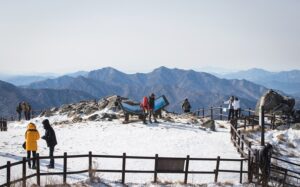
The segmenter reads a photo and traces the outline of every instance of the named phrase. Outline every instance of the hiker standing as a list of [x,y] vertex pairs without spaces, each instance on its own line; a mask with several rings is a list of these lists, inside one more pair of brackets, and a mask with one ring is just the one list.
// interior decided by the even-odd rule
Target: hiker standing
[[259,152],[259,166],[261,170],[262,174],[262,182],[263,186],[267,186],[268,180],[269,180],[271,165],[271,159],[272,155],[273,147],[270,143],[267,143]]
[[142,117],[143,119],[143,123],[146,124],[146,116],[148,115],[149,107],[148,97],[144,96],[146,97],[143,97],[142,103],[140,105],[143,111],[143,116]]
[[228,121],[234,118],[234,107],[233,106],[234,96],[231,96],[229,100],[224,102],[224,104],[228,104],[229,113],[228,114]]
[[153,116],[154,122],[157,123],[156,116],[154,115],[155,103],[155,97],[154,93],[152,93],[149,98],[149,110],[148,108],[149,116],[149,122],[152,123],[151,118],[151,116]]
[[240,117],[241,110],[240,105],[240,100],[236,97],[235,97],[233,102],[234,114],[235,117],[238,118]]
[[49,146],[49,150],[50,164],[46,166],[49,168],[54,168],[54,159],[53,157],[54,153],[54,149],[57,144],[57,141],[54,129],[51,126],[48,119],[46,119],[42,121],[43,126],[45,130],[45,135],[41,138],[44,139],[46,141],[48,148]]
[[[39,140],[40,136],[38,130],[37,132],[36,125],[33,123],[29,123],[27,127],[27,129],[25,133],[26,145],[27,156],[28,164],[29,168],[36,169],[36,162],[35,157],[36,159],[37,145],[37,140]],[[30,160],[31,156],[31,152],[34,159],[33,158],[33,163],[31,168],[31,162]]]
[[18,120],[20,121],[21,120],[21,116],[22,110],[21,103],[19,103],[16,108],[16,112],[18,113]]
[[183,108],[184,113],[189,113],[191,108],[191,106],[187,98],[186,98],[183,103],[182,106],[182,110]]

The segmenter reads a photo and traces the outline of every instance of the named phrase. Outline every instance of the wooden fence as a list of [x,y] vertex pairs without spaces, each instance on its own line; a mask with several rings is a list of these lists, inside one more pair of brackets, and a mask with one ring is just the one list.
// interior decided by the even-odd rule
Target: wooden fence
[[6,119],[2,117],[0,117],[0,131],[7,131],[7,127],[8,129],[7,124],[7,119]]
[[[214,175],[214,182],[217,182],[218,180],[219,173],[225,172],[228,173],[239,173],[240,177],[240,183],[242,183],[243,178],[243,174],[248,173],[248,170],[246,171],[243,170],[243,163],[247,159],[228,159],[219,157],[215,158],[193,158],[188,155],[185,157],[159,157],[157,153],[154,157],[146,156],[129,156],[124,153],[121,155],[99,155],[93,154],[90,151],[89,154],[83,155],[68,155],[65,152],[63,156],[55,156],[54,159],[63,159],[63,172],[52,172],[42,173],[40,169],[40,161],[44,159],[48,159],[51,157],[41,157],[37,153],[36,164],[36,173],[31,175],[27,175],[26,168],[28,160],[24,156],[23,160],[15,163],[12,163],[8,161],[6,165],[0,167],[0,170],[6,169],[7,176],[6,183],[0,185],[1,186],[10,186],[18,182],[22,183],[22,186],[25,187],[27,179],[31,178],[36,177],[36,182],[39,186],[41,183],[41,176],[58,175],[62,176],[63,180],[63,183],[67,184],[67,176],[73,174],[88,173],[91,178],[93,172],[110,173],[121,173],[121,178],[122,184],[125,184],[126,173],[149,173],[153,174],[153,182],[157,182],[157,177],[159,173],[183,174],[183,178],[185,185],[188,181],[188,174],[209,174]],[[111,158],[122,159],[122,169],[117,170],[113,169],[96,169],[92,167],[93,158]],[[129,159],[154,160],[153,170],[130,170],[126,169],[126,160]],[[87,163],[88,167],[86,170],[76,171],[68,171],[67,168],[68,158],[89,158]],[[194,171],[189,170],[190,161],[216,162],[215,169],[211,171]],[[22,178],[11,181],[11,168],[18,165],[22,165]],[[239,164],[241,170],[226,170],[219,167],[221,162],[235,162]],[[173,162],[179,161],[183,161],[184,165],[182,165],[182,168],[177,168],[167,167],[164,165],[165,161]]]

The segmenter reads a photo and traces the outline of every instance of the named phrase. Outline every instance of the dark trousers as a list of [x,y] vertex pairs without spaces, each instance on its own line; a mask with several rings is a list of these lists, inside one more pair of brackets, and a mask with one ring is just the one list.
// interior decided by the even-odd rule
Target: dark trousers
[[53,159],[54,153],[54,146],[50,146],[49,149],[50,165],[50,166],[54,166],[54,157]]
[[32,153],[33,159],[34,157],[32,164],[33,162],[32,167],[35,167],[36,159],[35,161],[36,155],[36,151],[32,151],[27,151],[27,155],[28,165],[31,169],[31,161],[29,160],[31,157],[31,152],[32,152]]
[[234,110],[235,116],[237,118],[239,118],[240,117],[241,109],[236,109],[238,110]]
[[228,121],[234,118],[234,109],[229,109],[228,117]]
[[155,122],[158,121],[156,119],[156,115],[155,117],[153,109],[150,109],[149,112],[149,121],[151,124],[152,120],[151,122],[151,117],[152,115]]
[[185,108],[184,113],[190,113],[190,109],[186,109]]
[[21,112],[18,112],[18,120],[21,121]]

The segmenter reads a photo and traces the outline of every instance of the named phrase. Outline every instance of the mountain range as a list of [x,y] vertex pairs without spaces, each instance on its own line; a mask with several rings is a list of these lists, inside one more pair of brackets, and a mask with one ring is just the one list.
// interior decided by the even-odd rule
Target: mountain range
[[[156,96],[165,95],[168,99],[170,103],[168,110],[174,112],[181,112],[181,102],[186,98],[189,99],[194,110],[198,108],[223,105],[221,104],[232,95],[239,97],[241,101],[242,108],[249,107],[254,108],[258,98],[268,89],[265,87],[245,79],[260,80],[265,77],[272,76],[273,72],[267,72],[257,69],[247,72],[240,72],[240,74],[228,74],[222,78],[203,72],[199,72],[192,70],[172,69],[164,67],[160,67],[149,73],[143,73],[127,74],[110,67],[108,67],[88,72],[82,71],[54,78],[50,78],[43,80],[34,82],[24,86],[20,87],[0,81],[1,90],[10,90],[8,91],[0,91],[0,106],[10,107],[10,109],[1,109],[0,115],[15,113],[15,108],[18,102],[25,100],[32,103],[33,108],[40,109],[58,106],[65,103],[76,102],[81,100],[96,99],[111,95],[118,95],[126,97],[139,102],[144,96],[148,96],[154,92]],[[291,80],[293,76],[283,76],[287,80]],[[274,85],[266,86],[275,90]],[[239,79],[232,79],[235,75]],[[297,82],[297,78],[295,78],[293,83]],[[280,81],[285,81],[283,77]],[[295,76],[299,76],[296,72]]]
[[181,111],[181,102],[188,97],[194,109],[201,107],[204,107],[220,105],[232,95],[240,97],[243,107],[254,107],[258,98],[261,96],[266,89],[262,86],[254,84],[246,80],[231,80],[221,79],[208,73],[198,72],[191,70],[171,69],[164,67],[158,68],[149,73],[126,74],[115,69],[108,67],[88,72],[85,76],[72,77],[70,76],[63,76],[53,79],[49,79],[33,83],[25,87],[27,88],[36,89],[66,89],[86,92],[94,97],[99,98],[114,94],[124,96],[137,101],[141,100],[143,96],[149,96],[153,91],[157,96],[165,94],[170,102],[169,110],[177,112]]
[[229,79],[245,79],[250,81],[264,86],[275,90],[279,90],[292,95],[296,96],[300,96],[300,70],[283,71],[279,72],[272,72],[261,69],[260,69],[255,68],[244,71],[238,71],[238,72],[221,75],[219,75],[219,77]]

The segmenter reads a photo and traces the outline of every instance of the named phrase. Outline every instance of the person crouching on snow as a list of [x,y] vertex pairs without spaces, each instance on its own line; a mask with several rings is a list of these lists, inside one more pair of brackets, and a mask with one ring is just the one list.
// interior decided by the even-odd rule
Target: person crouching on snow
[[[41,139],[40,138],[40,136],[38,130],[36,129],[36,125],[33,123],[29,123],[27,127],[26,134],[25,132],[26,146],[27,156],[28,164],[29,168],[36,169],[36,159],[37,145],[37,140]],[[31,162],[30,160],[31,154],[32,151],[33,161],[32,168],[31,166]]]
[[51,127],[48,119],[46,119],[42,121],[43,126],[45,130],[45,135],[41,138],[44,139],[46,141],[48,148],[49,146],[49,150],[50,164],[46,166],[49,168],[54,168],[54,157],[53,159],[54,152],[54,148],[57,144],[57,141],[54,129]]

